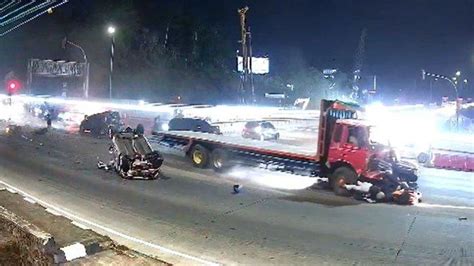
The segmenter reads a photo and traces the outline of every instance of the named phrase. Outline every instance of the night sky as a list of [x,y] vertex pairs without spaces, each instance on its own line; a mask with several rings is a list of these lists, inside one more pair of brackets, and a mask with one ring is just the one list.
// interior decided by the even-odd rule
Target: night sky
[[[474,0],[333,0],[276,0],[230,1],[191,0],[187,1],[139,1],[143,6],[140,16],[147,25],[153,27],[153,18],[154,10],[166,8],[183,7],[188,12],[200,15],[201,19],[221,25],[226,31],[228,38],[237,40],[234,47],[238,50],[239,28],[237,8],[248,5],[250,9],[248,13],[248,24],[252,30],[254,54],[269,56],[271,61],[271,71],[275,73],[284,69],[289,57],[299,56],[305,58],[310,65],[319,69],[330,68],[338,68],[345,72],[349,72],[353,70],[354,57],[362,28],[367,28],[367,36],[363,70],[366,75],[376,74],[381,88],[387,90],[414,89],[419,88],[420,68],[441,74],[452,75],[458,69],[463,72],[464,77],[474,80]],[[0,48],[4,53],[1,57],[0,74],[5,73],[10,66],[4,62],[12,60],[27,60],[22,58],[21,51],[15,50],[15,38],[25,39],[34,29],[48,23],[47,19],[40,19],[37,23],[31,24],[3,39]],[[98,0],[72,0],[62,9],[73,10],[79,15],[84,14]]]

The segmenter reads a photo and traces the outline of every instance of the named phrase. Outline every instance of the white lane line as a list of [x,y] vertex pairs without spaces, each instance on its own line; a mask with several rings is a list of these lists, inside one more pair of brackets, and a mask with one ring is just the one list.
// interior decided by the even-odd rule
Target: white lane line
[[53,215],[57,216],[61,216],[63,215],[58,212],[49,208],[46,208],[45,211]]
[[70,223],[84,230],[86,230],[91,229],[85,225],[82,224],[75,221],[73,221]]
[[179,252],[141,239],[131,236],[122,233],[115,230],[80,217],[60,208],[48,203],[33,196],[5,182],[0,180],[0,184],[4,185],[9,189],[16,191],[22,194],[23,196],[28,197],[34,200],[44,207],[53,211],[61,214],[71,219],[73,219],[85,224],[93,227],[98,228],[109,233],[142,245],[159,250],[159,251],[200,263],[204,265],[209,265],[216,266],[220,264],[202,259],[197,257]]
[[16,194],[17,192],[17,190],[13,189],[7,185],[5,184],[7,186],[6,190],[11,193]]
[[466,206],[448,205],[435,204],[423,203],[419,203],[414,206],[416,206],[424,208],[444,208],[457,209],[461,209],[474,210],[474,207],[470,206]]
[[28,202],[32,204],[36,204],[36,201],[28,197],[24,197],[23,199]]

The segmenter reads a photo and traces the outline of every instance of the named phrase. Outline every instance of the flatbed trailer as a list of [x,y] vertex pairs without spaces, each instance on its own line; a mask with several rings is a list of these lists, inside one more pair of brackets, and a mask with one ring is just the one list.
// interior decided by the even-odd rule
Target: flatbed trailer
[[336,194],[343,195],[350,195],[346,188],[346,184],[355,184],[358,180],[371,182],[379,184],[392,180],[396,182],[409,182],[416,188],[417,171],[416,166],[398,160],[395,152],[391,147],[370,141],[370,133],[371,125],[365,121],[357,119],[359,106],[339,101],[322,100],[317,133],[318,138],[314,148],[288,145],[274,142],[267,142],[244,139],[237,136],[230,136],[188,131],[172,131],[158,132],[157,142],[168,148],[181,150],[185,153],[195,167],[204,168],[210,166],[217,171],[222,171],[239,164],[252,165],[282,171],[311,176],[327,177]]
[[218,171],[226,169],[236,164],[263,164],[265,167],[274,166],[281,170],[290,171],[306,172],[307,174],[314,175],[319,171],[319,163],[318,155],[313,149],[309,149],[301,146],[288,145],[275,142],[246,139],[240,137],[234,136],[219,135],[207,133],[184,131],[168,131],[159,133],[160,138],[159,143],[168,147],[180,150],[191,156],[196,149],[200,152],[196,155],[203,158],[191,158],[194,165],[201,168],[207,167],[209,163],[214,169]]

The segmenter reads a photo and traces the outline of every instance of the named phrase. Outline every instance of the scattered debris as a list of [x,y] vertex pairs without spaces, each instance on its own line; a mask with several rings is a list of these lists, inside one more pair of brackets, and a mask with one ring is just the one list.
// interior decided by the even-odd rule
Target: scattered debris
[[235,184],[233,187],[234,194],[236,194],[240,193],[241,190],[243,186],[239,184]]
[[40,128],[42,129],[35,130],[33,133],[36,135],[43,135],[47,133],[48,129],[49,128]]

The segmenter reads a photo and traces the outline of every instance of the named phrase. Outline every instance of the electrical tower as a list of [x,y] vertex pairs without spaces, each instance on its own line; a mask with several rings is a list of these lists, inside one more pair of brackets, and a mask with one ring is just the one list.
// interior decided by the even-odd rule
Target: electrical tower
[[358,48],[357,48],[354,60],[353,78],[352,87],[351,98],[357,101],[361,100],[361,92],[359,86],[359,81],[361,78],[361,73],[364,61],[365,54],[365,50],[367,34],[367,30],[368,29],[364,28],[361,33],[359,41]]

